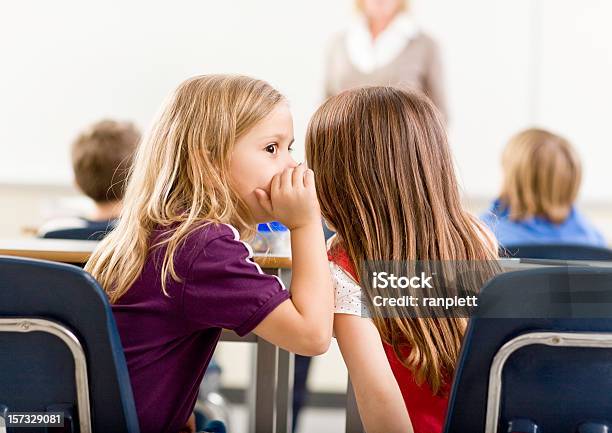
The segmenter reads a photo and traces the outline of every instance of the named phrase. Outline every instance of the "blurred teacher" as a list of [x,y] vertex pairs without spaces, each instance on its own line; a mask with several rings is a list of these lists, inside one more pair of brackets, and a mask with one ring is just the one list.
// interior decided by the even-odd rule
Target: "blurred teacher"
[[411,14],[407,13],[408,0],[355,0],[360,15],[345,32],[332,40],[328,56],[325,88],[326,98],[349,88],[367,85],[387,85],[417,89],[425,93],[446,117],[446,109],[441,62],[437,44],[432,38],[420,30]]

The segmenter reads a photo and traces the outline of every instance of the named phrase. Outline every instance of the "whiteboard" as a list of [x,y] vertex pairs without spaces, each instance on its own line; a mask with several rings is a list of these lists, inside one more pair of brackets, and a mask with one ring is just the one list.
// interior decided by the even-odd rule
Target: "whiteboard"
[[608,203],[612,201],[612,33],[610,22],[612,15],[612,3],[608,0],[582,0],[578,2],[551,0],[541,0],[540,61],[536,99],[536,123],[554,128],[567,137],[579,151],[583,165],[582,198],[595,198]]
[[[166,97],[185,77],[207,73],[241,73],[268,80],[288,97],[295,118],[296,158],[303,159],[303,138],[308,119],[321,102],[326,45],[332,35],[346,27],[354,11],[352,0],[323,1],[237,0],[218,2],[207,0],[186,0],[179,2],[143,1],[90,3],[75,1],[47,1],[4,2],[0,7],[0,37],[3,43],[0,77],[0,183],[25,184],[71,184],[69,145],[81,128],[104,117],[131,120],[146,130]],[[412,8],[418,23],[438,40],[442,50],[449,106],[451,142],[464,192],[469,196],[491,198],[497,193],[501,179],[499,159],[504,144],[515,131],[533,125],[547,127],[570,138],[582,156],[585,175],[581,198],[602,201],[610,200],[607,162],[612,155],[607,121],[612,112],[612,47],[612,28],[606,25],[606,17],[612,16],[612,2],[605,0],[412,0]]]

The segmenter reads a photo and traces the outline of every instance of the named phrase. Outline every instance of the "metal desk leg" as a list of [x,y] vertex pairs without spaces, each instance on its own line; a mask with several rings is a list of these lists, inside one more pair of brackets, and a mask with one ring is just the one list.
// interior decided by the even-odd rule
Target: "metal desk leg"
[[245,400],[248,418],[247,433],[255,433],[255,420],[256,398],[257,357],[257,351],[258,349],[257,344],[253,344],[250,353],[250,368],[251,372],[248,385],[245,391]]
[[345,433],[363,433],[364,431],[359,414],[356,399],[352,385],[349,377],[347,389],[347,395],[346,418],[346,424]]
[[292,429],[293,413],[293,393],[294,371],[294,354],[281,349],[279,349],[278,361],[278,370],[277,393],[276,401],[277,413],[277,428],[276,433],[291,433]]
[[257,342],[256,365],[256,371],[254,384],[255,390],[254,406],[254,411],[251,411],[249,431],[255,433],[276,433],[276,394],[278,371],[278,348],[265,340],[258,338]]

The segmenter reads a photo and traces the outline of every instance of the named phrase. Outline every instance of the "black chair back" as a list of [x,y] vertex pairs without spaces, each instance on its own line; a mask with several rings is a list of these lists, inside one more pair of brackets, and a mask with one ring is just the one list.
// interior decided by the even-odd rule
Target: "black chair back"
[[545,267],[502,274],[491,280],[481,291],[478,310],[470,320],[456,369],[445,427],[445,433],[522,432],[553,432],[557,433],[604,432],[607,424],[612,425],[612,292],[612,268],[571,267]]
[[612,251],[606,248],[582,245],[560,244],[552,244],[542,245],[527,244],[523,245],[513,245],[500,249],[500,257],[507,257],[564,260],[587,260],[612,261]]
[[[113,316],[107,298],[98,284],[88,273],[75,266],[44,261],[12,257],[0,256],[0,406],[4,405],[11,412],[42,412],[63,411],[67,419],[66,432],[121,432],[138,433],[139,427],[126,363]],[[20,427],[18,432],[40,431]]]

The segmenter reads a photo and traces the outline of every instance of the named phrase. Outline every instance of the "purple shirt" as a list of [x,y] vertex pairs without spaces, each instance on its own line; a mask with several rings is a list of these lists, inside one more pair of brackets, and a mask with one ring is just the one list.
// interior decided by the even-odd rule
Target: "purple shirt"
[[[183,427],[194,408],[201,380],[219,339],[222,328],[234,330],[240,337],[250,332],[278,305],[289,298],[289,294],[278,277],[265,274],[252,260],[252,249],[239,239],[238,231],[232,226],[223,224],[210,225],[194,229],[177,250],[174,259],[175,268],[182,282],[177,282],[169,276],[166,295],[162,292],[160,272],[165,247],[157,249],[147,257],[141,275],[125,294],[112,306],[126,358],[142,433],[163,432],[176,432]],[[161,235],[162,231],[155,231],[151,238]]]

